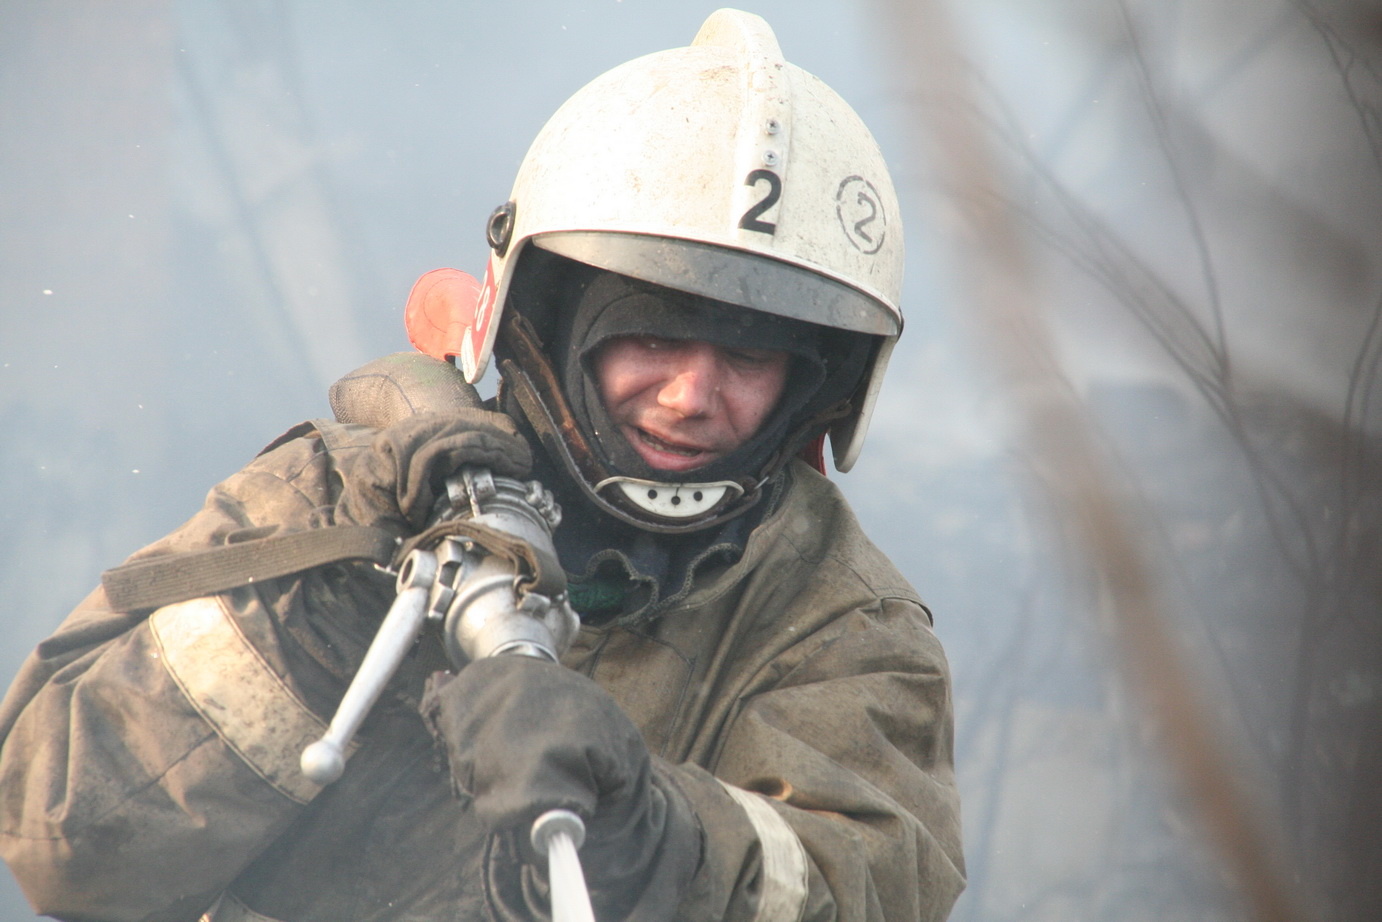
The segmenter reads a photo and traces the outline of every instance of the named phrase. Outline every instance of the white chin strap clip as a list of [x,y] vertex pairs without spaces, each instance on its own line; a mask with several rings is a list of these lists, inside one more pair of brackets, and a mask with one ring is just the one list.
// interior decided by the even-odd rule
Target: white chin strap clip
[[722,504],[727,499],[733,501],[743,494],[743,488],[734,481],[721,481],[701,483],[669,483],[625,477],[610,477],[597,484],[595,490],[599,492],[610,486],[616,487],[628,501],[644,511],[667,519],[686,519],[702,515]]

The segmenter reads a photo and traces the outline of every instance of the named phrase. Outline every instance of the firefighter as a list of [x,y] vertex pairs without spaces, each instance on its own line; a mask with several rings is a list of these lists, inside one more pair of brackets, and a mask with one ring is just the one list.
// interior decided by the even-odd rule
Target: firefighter
[[447,475],[467,464],[545,484],[564,510],[553,540],[581,628],[560,664],[513,656],[454,666],[438,636],[425,633],[361,728],[340,779],[324,786],[302,775],[297,758],[330,717],[393,597],[393,579],[367,563],[344,560],[152,607],[116,606],[99,587],[27,661],[0,709],[0,848],[36,911],[68,919],[381,920],[542,918],[551,908],[545,870],[524,835],[534,817],[555,806],[576,811],[589,827],[581,854],[597,919],[944,919],[963,885],[948,668],[922,599],[867,538],[823,469],[822,438],[842,473],[858,458],[889,354],[901,330],[902,229],[889,173],[867,129],[833,90],[783,59],[771,30],[759,17],[722,9],[687,46],[637,59],[597,78],[568,101],[541,131],[486,230],[492,252],[479,298],[461,316],[453,349],[461,368],[437,362],[437,375],[465,394],[493,360],[502,380],[493,401],[466,400],[371,426],[343,388],[339,419],[298,426],[211,493],[197,516],[134,559],[196,563],[189,553],[356,525],[406,539],[426,527]]

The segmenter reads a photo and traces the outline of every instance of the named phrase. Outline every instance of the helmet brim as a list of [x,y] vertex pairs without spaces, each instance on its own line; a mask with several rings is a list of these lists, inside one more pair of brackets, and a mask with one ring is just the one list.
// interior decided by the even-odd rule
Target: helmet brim
[[562,231],[535,235],[530,244],[587,265],[711,299],[793,319],[849,331],[890,338],[900,335],[900,318],[884,302],[842,282],[812,270],[754,253],[690,240],[636,233],[601,231]]

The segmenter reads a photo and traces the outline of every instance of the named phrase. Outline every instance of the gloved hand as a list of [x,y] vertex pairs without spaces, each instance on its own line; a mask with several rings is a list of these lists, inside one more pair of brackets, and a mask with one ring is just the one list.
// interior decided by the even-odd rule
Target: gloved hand
[[380,431],[369,449],[342,463],[343,490],[335,511],[337,523],[382,527],[404,537],[422,529],[427,523],[437,498],[445,493],[445,480],[464,464],[489,468],[495,475],[521,478],[530,471],[532,460],[530,447],[517,431],[511,419],[501,413],[469,408],[443,413],[425,413],[408,416]]
[[627,918],[667,918],[699,866],[703,833],[688,801],[667,778],[655,770],[640,733],[611,696],[591,680],[565,667],[521,656],[502,656],[472,662],[456,676],[434,674],[422,701],[422,714],[448,756],[453,784],[459,796],[470,798],[477,818],[503,841],[491,850],[491,896],[507,906],[499,912],[519,916],[543,911],[546,859],[538,859],[527,842],[533,820],[550,809],[563,808],[578,813],[587,825],[586,839],[580,853],[596,916],[602,922]]

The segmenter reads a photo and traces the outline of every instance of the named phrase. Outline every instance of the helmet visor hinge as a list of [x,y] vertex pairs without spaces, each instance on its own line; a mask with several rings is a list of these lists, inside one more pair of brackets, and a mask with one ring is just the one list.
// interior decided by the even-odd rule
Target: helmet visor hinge
[[516,206],[515,202],[511,200],[499,206],[492,212],[486,225],[486,240],[497,256],[501,258],[506,255],[512,236],[515,224]]

